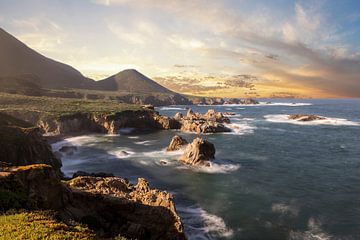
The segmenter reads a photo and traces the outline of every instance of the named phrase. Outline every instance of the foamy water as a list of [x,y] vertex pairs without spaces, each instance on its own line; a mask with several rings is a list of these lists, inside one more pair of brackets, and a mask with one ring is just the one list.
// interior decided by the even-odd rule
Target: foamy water
[[264,118],[268,121],[273,122],[284,123],[288,123],[300,125],[324,125],[345,126],[360,126],[359,122],[350,121],[346,119],[341,118],[337,118],[325,117],[326,119],[317,120],[311,121],[300,121],[292,119],[289,119],[289,115],[283,114],[275,114],[273,115],[265,115]]
[[185,226],[185,231],[189,239],[190,240],[210,239],[209,240],[220,238],[218,237],[224,238],[228,238],[232,237],[234,233],[233,230],[228,227],[223,219],[217,215],[211,214],[200,207],[196,206],[192,206],[188,207],[178,207],[177,210],[182,217],[182,221],[184,222]]

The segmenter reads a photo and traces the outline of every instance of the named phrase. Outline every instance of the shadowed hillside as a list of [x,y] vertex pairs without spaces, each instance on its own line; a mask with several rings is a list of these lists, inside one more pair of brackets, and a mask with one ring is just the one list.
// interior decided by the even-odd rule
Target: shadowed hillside
[[132,69],[128,69],[130,70],[125,70],[118,73],[110,77],[103,80],[97,82],[98,90],[114,91],[124,92],[147,93],[173,93],[173,92],[157,83],[149,78],[145,76],[136,70]]
[[27,74],[37,75],[36,83],[41,87],[50,88],[91,88],[93,84],[93,80],[85,78],[80,72],[68,65],[50,59],[36,52],[18,40],[2,29],[0,27],[0,76],[4,77],[9,76],[17,76]]

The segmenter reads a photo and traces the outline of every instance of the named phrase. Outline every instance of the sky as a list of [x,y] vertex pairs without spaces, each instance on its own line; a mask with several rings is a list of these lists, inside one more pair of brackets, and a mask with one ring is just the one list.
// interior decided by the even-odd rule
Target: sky
[[360,0],[354,0],[224,0],[78,0],[0,0],[0,26],[32,48],[46,56],[73,66],[86,76],[97,80],[107,77],[125,69],[133,68],[171,89],[183,93],[209,96],[232,97],[300,97],[329,98],[360,97]]

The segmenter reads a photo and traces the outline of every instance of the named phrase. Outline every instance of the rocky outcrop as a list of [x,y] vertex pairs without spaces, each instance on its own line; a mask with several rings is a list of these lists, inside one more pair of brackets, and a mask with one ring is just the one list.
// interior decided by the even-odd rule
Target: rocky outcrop
[[144,130],[180,129],[180,125],[179,122],[172,118],[161,115],[154,111],[148,110],[144,110],[132,111],[128,110],[111,114],[80,113],[60,117],[56,119],[42,120],[38,122],[39,127],[43,130],[45,134],[50,135],[71,134],[91,132],[114,134],[118,133],[121,128],[132,128]]
[[32,124],[22,125],[19,120],[5,114],[1,114],[0,116],[2,120],[7,119],[9,121],[0,123],[0,162],[5,162],[10,164],[13,166],[21,166],[33,164],[47,164],[53,166],[60,175],[61,160],[53,154],[50,146],[42,136],[39,128],[32,127],[28,127]]
[[114,177],[94,177],[88,176],[76,178],[63,183],[51,166],[42,164],[19,167],[2,167],[0,174],[0,190],[1,194],[0,203],[0,211],[6,211],[14,208],[32,210],[39,209],[56,211],[60,219],[65,222],[77,221],[83,223],[96,232],[99,238],[113,238],[119,235],[134,239],[172,239],[179,240],[186,239],[180,219],[177,214],[171,194],[151,188],[145,179],[139,179],[137,185],[132,185],[125,179]]
[[181,137],[182,136],[175,135],[171,140],[171,141],[168,147],[167,146],[167,151],[174,151],[179,150],[184,147],[184,146],[188,144],[187,140]]
[[225,123],[230,123],[230,119],[222,115],[223,114],[212,109],[209,109],[207,113],[203,114],[193,112],[192,109],[189,109],[186,116],[181,118],[180,112],[176,114],[174,119],[180,119],[179,122],[181,126],[180,130],[187,132],[206,133],[227,132],[232,131],[223,124]]
[[325,118],[320,116],[308,114],[295,114],[293,115],[289,115],[289,117],[288,118],[292,120],[302,121],[307,122],[307,121],[322,120],[327,119]]
[[250,98],[241,99],[237,98],[228,98],[226,99],[220,98],[198,97],[194,97],[192,100],[193,104],[198,105],[217,105],[236,104],[245,104],[243,105],[250,104],[259,104],[259,102],[257,100]]
[[150,188],[148,183],[145,179],[139,178],[137,185],[131,185],[124,179],[113,177],[107,178],[79,177],[68,182],[69,187],[80,192],[74,192],[76,197],[81,199],[85,196],[90,196],[98,199],[95,207],[91,198],[86,201],[82,200],[81,203],[83,207],[87,212],[83,213],[77,212],[83,219],[87,216],[89,209],[92,213],[91,217],[96,217],[97,221],[97,225],[106,231],[110,228],[113,233],[134,239],[185,239],[181,222],[174,205],[171,194]]
[[193,165],[201,165],[208,166],[210,163],[215,157],[215,148],[213,144],[208,141],[201,138],[195,138],[191,144],[187,145],[186,149],[185,149],[183,154],[180,158],[180,160],[186,164]]

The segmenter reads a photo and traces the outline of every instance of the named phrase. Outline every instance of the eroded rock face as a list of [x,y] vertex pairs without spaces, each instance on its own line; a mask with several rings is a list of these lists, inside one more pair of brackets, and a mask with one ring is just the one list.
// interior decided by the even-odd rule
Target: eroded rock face
[[320,120],[324,120],[325,118],[320,116],[308,114],[296,114],[292,115],[288,115],[290,116],[288,118],[293,120],[302,121],[309,121]]
[[0,162],[5,162],[9,163],[14,166],[21,166],[33,164],[47,164],[53,166],[60,176],[60,169],[62,165],[60,159],[54,155],[52,151],[50,146],[42,136],[39,129],[31,127],[29,128],[23,128],[15,126],[0,126]]
[[181,137],[182,136],[175,135],[172,139],[168,147],[167,146],[167,151],[174,151],[179,150],[184,147],[184,146],[188,144],[187,140]]
[[[183,232],[183,227],[179,217],[176,212],[172,197],[170,193],[165,192],[150,188],[149,184],[144,178],[139,178],[136,185],[130,184],[127,180],[116,177],[101,178],[91,177],[78,177],[68,182],[69,188],[79,191],[75,193],[75,198],[82,198],[85,192],[92,198],[96,197],[102,201],[97,201],[94,207],[94,202],[89,199],[82,205],[86,211],[91,211],[98,221],[98,225],[106,230],[110,222],[113,233],[134,239],[170,239],[181,240],[186,238]],[[79,210],[78,215],[85,217],[87,213],[83,213]]]
[[55,135],[81,133],[90,132],[114,134],[117,134],[121,128],[130,128],[152,130],[175,129],[179,129],[180,125],[178,121],[173,118],[161,115],[154,111],[148,110],[129,111],[129,110],[110,115],[106,114],[99,114],[79,113],[68,116],[65,116],[58,119],[52,119],[45,121],[40,121],[37,123],[46,135]]
[[0,211],[4,211],[13,208],[32,210],[32,209],[55,210],[63,222],[79,221],[86,224],[97,233],[100,238],[112,239],[120,234],[130,239],[146,240],[150,239],[170,239],[181,240],[186,239],[180,219],[177,214],[171,194],[151,188],[145,179],[138,179],[137,185],[132,185],[125,179],[114,177],[102,177],[86,176],[78,177],[63,183],[51,166],[43,164],[32,165],[20,167],[9,167],[2,164],[0,171],[0,192],[13,198],[14,204],[2,205]]
[[185,149],[183,154],[180,158],[181,161],[187,164],[192,165],[209,165],[210,161],[212,161],[215,157],[215,148],[213,144],[208,141],[201,138],[195,138],[191,144],[187,145],[186,149]]

